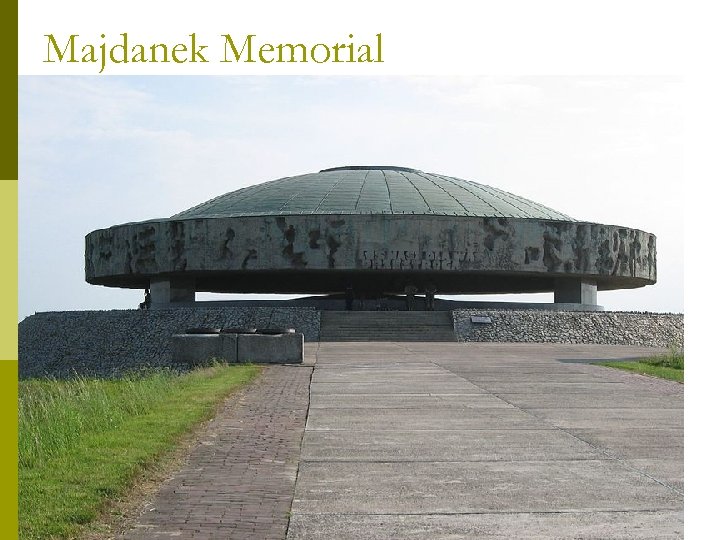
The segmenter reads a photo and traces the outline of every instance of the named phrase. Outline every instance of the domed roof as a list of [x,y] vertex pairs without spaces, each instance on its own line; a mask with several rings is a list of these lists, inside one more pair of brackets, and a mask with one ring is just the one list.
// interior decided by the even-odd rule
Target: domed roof
[[397,166],[346,166],[298,176],[282,178],[230,192],[175,215],[170,219],[183,219],[275,215],[322,214],[406,214],[522,218],[567,221],[575,221],[573,218],[542,205],[496,188],[457,178]]

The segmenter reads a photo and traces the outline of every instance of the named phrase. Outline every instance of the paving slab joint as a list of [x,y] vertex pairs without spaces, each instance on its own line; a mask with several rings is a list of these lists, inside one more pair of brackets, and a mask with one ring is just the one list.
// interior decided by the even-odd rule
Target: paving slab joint
[[307,365],[303,366],[295,364],[296,367],[305,367],[310,368],[311,372],[308,380],[307,403],[305,414],[304,424],[300,442],[300,448],[297,465],[295,471],[295,475],[293,488],[293,492],[291,500],[291,507],[287,517],[285,529],[285,539],[288,536],[290,524],[290,518],[292,514],[292,505],[296,498],[297,485],[298,481],[300,466],[302,462],[302,451],[306,433],[310,409],[311,391],[313,378],[315,373],[314,365],[308,366]]

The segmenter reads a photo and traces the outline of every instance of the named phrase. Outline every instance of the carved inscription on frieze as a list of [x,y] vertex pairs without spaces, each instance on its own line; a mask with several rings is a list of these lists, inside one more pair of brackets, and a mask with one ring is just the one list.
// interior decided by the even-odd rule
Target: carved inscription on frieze
[[482,256],[481,252],[465,251],[415,250],[373,249],[373,250],[361,250],[361,260],[363,268],[370,269],[403,270],[453,270],[479,260]]

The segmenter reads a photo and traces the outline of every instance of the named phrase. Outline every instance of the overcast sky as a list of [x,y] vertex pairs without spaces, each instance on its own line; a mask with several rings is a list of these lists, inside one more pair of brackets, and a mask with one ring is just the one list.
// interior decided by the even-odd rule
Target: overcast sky
[[[93,286],[84,283],[84,235],[93,230],[127,222],[166,217],[223,193],[268,180],[349,164],[400,165],[485,183],[547,205],[580,220],[628,226],[657,234],[658,284],[636,290],[598,293],[599,303],[613,310],[683,311],[683,206],[681,85],[678,79],[654,77],[595,77],[459,78],[281,77],[20,77],[20,154],[19,313],[21,319],[37,311],[133,308],[142,300],[142,292]],[[552,301],[552,295],[531,295],[530,300]]]

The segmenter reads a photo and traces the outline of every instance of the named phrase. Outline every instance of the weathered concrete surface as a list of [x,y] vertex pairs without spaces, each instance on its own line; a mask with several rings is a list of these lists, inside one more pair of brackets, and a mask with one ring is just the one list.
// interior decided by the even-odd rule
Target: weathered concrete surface
[[222,333],[205,335],[201,334],[178,334],[172,336],[172,348],[173,362],[191,366],[203,364],[213,359],[221,360],[230,363],[252,362],[257,363],[303,363],[303,335],[299,333],[291,333],[275,335],[251,334],[238,334]]
[[[512,406],[490,394],[443,394],[437,395],[425,393],[411,394],[404,393],[395,395],[389,394],[314,394],[312,398],[313,407],[319,409],[325,408],[340,409],[383,409],[387,408],[398,409],[416,409],[424,407],[430,407],[434,409],[445,408],[455,409],[459,407],[473,409],[508,408]],[[366,413],[372,416],[372,410]]]
[[[254,216],[176,220],[170,219],[125,224],[91,232],[86,237],[86,280],[91,284],[143,288],[152,282],[176,283],[184,291],[192,280],[195,290],[222,292],[342,292],[351,278],[356,290],[402,293],[408,279],[422,287],[431,281],[443,293],[555,291],[557,277],[592,283],[599,290],[640,287],[656,282],[656,257],[655,236],[639,230],[592,223],[532,219],[430,215],[341,214],[312,215]],[[582,303],[582,297],[573,294],[570,301]]]
[[239,362],[280,363],[302,363],[304,355],[303,342],[303,333],[289,333],[278,335],[237,335],[237,358]]
[[[404,385],[380,380],[374,383],[318,383],[315,391],[319,394],[336,394],[341,391],[350,394],[392,394],[396,393],[400,394],[405,393],[431,393],[437,388],[437,384],[430,382],[424,383],[420,381],[412,387]],[[465,381],[458,380],[447,384],[446,392],[451,392],[457,394],[476,394],[481,392],[476,388]]]
[[408,281],[446,293],[483,292],[557,291],[557,301],[595,304],[595,290],[645,286],[656,281],[656,252],[654,235],[630,228],[576,221],[569,216],[507,192],[461,179],[393,166],[366,166],[336,168],[252,186],[215,198],[169,218],[121,225],[95,231],[86,236],[86,279],[89,283],[128,287],[154,287],[163,299],[171,299],[175,288],[180,299],[193,290],[224,292],[342,292],[351,280],[355,289],[368,293],[402,292]]
[[[613,460],[494,461],[483,462],[412,462],[388,463],[376,461],[369,467],[366,462],[332,463],[302,462],[292,512],[302,513],[377,513],[381,507],[385,513],[398,514],[491,513],[496,512],[556,512],[584,510],[589,511],[648,511],[678,509],[678,494],[638,471],[633,471]],[[342,496],[343,492],[352,494],[351,498]],[[351,486],[347,492],[340,486]]]
[[370,414],[365,410],[343,409],[335,410],[326,408],[314,410],[312,415],[308,420],[308,430],[346,430],[350,431],[363,430],[381,431],[414,430],[430,430],[453,429],[457,430],[494,429],[501,427],[516,429],[541,429],[550,427],[516,408],[500,409],[495,407],[489,411],[474,409],[472,415],[458,415],[455,409],[436,410],[430,407],[407,409],[400,416],[393,409],[377,409]]
[[313,308],[269,307],[196,307],[188,308],[145,310],[78,311],[38,313],[24,319],[18,326],[19,374],[21,378],[52,376],[57,377],[71,377],[77,374],[104,377],[121,375],[129,371],[150,367],[173,367],[171,339],[173,335],[181,333],[190,328],[204,327],[221,328],[293,328],[308,341],[318,340],[321,314]]
[[435,429],[418,429],[415,425],[399,429],[383,431],[365,430],[338,430],[316,431],[309,429],[304,438],[305,461],[346,461],[353,462],[372,461],[407,462],[424,460],[456,462],[490,461],[499,458],[498,449],[502,448],[502,458],[513,461],[540,461],[576,459],[603,459],[601,451],[588,445],[569,434],[559,434],[554,429],[508,429],[508,425],[502,428],[469,429],[465,430],[455,424]]
[[546,539],[625,540],[647,539],[662,540],[681,538],[683,533],[683,513],[679,511],[664,511],[660,512],[607,512],[525,513],[425,515],[301,515],[293,516],[289,538],[298,538],[318,540],[335,540],[339,538],[361,538],[367,540],[405,539],[420,540],[457,540],[461,538],[474,539]]
[[206,364],[213,360],[224,361],[230,363],[237,363],[237,335],[231,334],[177,334],[172,336],[171,340],[172,358],[174,363],[191,366]]
[[675,408],[663,408],[663,414],[658,415],[654,408],[640,408],[636,406],[629,408],[603,408],[600,416],[597,408],[571,409],[533,409],[533,414],[537,417],[545,420],[559,428],[575,429],[594,428],[598,429],[605,428],[613,430],[649,427],[656,428],[682,428],[684,421],[684,412],[682,406]]
[[598,366],[568,362],[573,359],[631,357],[658,351],[636,347],[529,344],[478,344],[314,343],[316,366],[311,387],[311,401],[288,535],[292,540],[334,538],[680,538],[683,532],[682,431],[683,388],[680,384],[650,379]]

